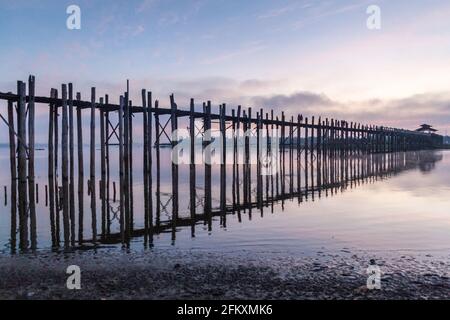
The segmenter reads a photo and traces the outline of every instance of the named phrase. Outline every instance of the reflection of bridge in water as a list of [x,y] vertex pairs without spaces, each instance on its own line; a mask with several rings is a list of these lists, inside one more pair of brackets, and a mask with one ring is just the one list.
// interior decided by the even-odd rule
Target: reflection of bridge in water
[[[255,213],[262,217],[267,213],[274,214],[274,204],[280,204],[283,210],[285,201],[298,201],[299,205],[303,202],[316,200],[332,196],[367,183],[373,183],[412,169],[432,170],[437,162],[442,160],[442,154],[428,151],[407,152],[357,155],[345,157],[341,154],[322,155],[315,153],[313,157],[313,161],[306,166],[301,166],[299,170],[288,171],[284,180],[281,174],[266,176],[262,179],[254,179],[250,187],[251,191],[247,199],[240,197],[243,185],[238,179],[239,165],[233,165],[233,173],[231,197],[226,199],[225,204],[221,204],[213,206],[210,211],[205,211],[205,195],[200,195],[197,188],[195,194],[195,208],[187,207],[191,214],[187,216],[180,216],[175,212],[170,212],[169,207],[174,198],[172,194],[159,192],[155,193],[157,200],[155,211],[155,217],[149,217],[150,221],[148,228],[132,229],[129,238],[142,237],[146,244],[151,244],[153,235],[163,233],[171,233],[173,242],[176,237],[177,228],[191,228],[191,236],[195,236],[196,226],[200,224],[207,225],[209,231],[212,231],[212,222],[217,219],[222,227],[227,227],[227,215],[236,215],[239,222],[245,217],[250,220]],[[122,242],[122,233],[104,233],[100,235],[99,244],[117,244]],[[163,215],[172,216],[166,220],[160,220]],[[92,239],[84,241],[92,243]],[[112,224],[110,220],[105,224]]]
[[[300,201],[334,192],[338,188],[377,176],[405,169],[407,164],[398,163],[399,152],[440,148],[444,138],[439,135],[319,117],[307,117],[300,114],[286,118],[283,111],[280,117],[260,109],[252,112],[252,108],[243,109],[239,106],[227,113],[226,104],[220,105],[218,114],[213,113],[210,101],[202,103],[202,111],[195,110],[194,99],[190,101],[189,110],[179,110],[174,95],[170,95],[170,108],[159,107],[159,100],[153,100],[151,92],[142,89],[142,106],[135,106],[130,99],[129,85],[117,104],[110,103],[108,94],[98,99],[95,88],[91,88],[90,101],[82,101],[80,92],[75,94],[72,84],[62,84],[59,98],[57,89],[51,89],[49,97],[35,95],[35,77],[29,76],[27,93],[25,82],[18,81],[16,93],[0,93],[0,99],[7,102],[8,118],[0,117],[9,129],[11,188],[11,249],[15,251],[18,233],[19,247],[23,250],[37,248],[35,148],[35,106],[44,104],[48,111],[48,182],[46,192],[49,202],[52,242],[56,248],[62,243],[67,247],[88,242],[127,242],[140,233],[151,234],[171,229],[200,220],[207,220],[218,213],[212,205],[212,167],[208,161],[211,155],[205,152],[204,185],[203,213],[196,211],[197,195],[195,155],[195,140],[201,137],[205,150],[212,142],[211,129],[218,129],[222,136],[214,142],[221,146],[219,210],[224,220],[227,212],[246,210],[250,216],[252,208],[264,208],[269,202],[282,201],[296,195]],[[189,219],[179,217],[179,165],[171,163],[171,222],[160,222],[160,148],[165,144],[175,148],[180,143],[177,134],[179,121],[185,119],[190,139],[189,183],[190,187]],[[133,119],[137,114],[141,115],[143,145],[144,231],[134,230],[133,159]],[[83,111],[87,109],[90,115],[89,150],[89,178],[88,189],[92,238],[88,241],[83,234],[85,226],[84,198]],[[278,146],[280,151],[277,162],[278,170],[272,177],[263,176],[262,159],[272,153],[278,153]],[[113,169],[119,171],[118,206],[112,206],[110,199],[115,199],[116,189],[113,183],[113,198],[111,194],[110,175]],[[153,162],[152,145],[156,146],[156,208],[153,212],[152,172]],[[233,167],[232,201],[227,201],[227,168],[231,158]],[[265,148],[261,148],[262,133],[270,131],[281,132],[275,144],[268,139]],[[115,169],[110,164],[110,145],[118,145],[119,163]],[[115,216],[119,220],[120,236],[111,232],[111,222]],[[227,157],[227,135],[232,132],[232,155]],[[97,226],[97,200],[101,202],[101,227]],[[101,178],[97,189],[96,165],[99,161]],[[251,147],[250,134],[256,142],[256,151]],[[243,164],[238,164],[238,153],[243,155]],[[256,156],[256,169],[251,163],[252,155]],[[242,148],[238,148],[237,142],[244,140]],[[239,137],[240,130],[249,134]],[[96,144],[100,144],[100,152],[96,152]],[[196,120],[200,120],[201,126],[197,126]]]

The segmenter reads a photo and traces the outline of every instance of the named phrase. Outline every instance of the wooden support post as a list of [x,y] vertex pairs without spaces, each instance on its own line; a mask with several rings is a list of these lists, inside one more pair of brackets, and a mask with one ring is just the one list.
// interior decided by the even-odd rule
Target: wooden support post
[[[129,208],[130,212],[129,221],[129,231],[130,237],[132,231],[134,227],[134,195],[133,172],[133,116],[133,107],[132,102],[133,101],[129,100],[129,116],[128,118],[129,122],[129,159],[128,157],[129,163],[129,180],[128,184],[129,192]],[[127,90],[127,95],[129,99],[129,90]]]
[[146,98],[147,100],[147,94],[145,89],[142,89],[141,94],[142,99],[143,115],[143,140],[144,144],[143,145],[143,173],[144,195],[144,219],[145,239],[145,243],[147,243],[148,234],[149,230],[149,194],[148,183],[149,179],[148,160],[149,151],[148,150],[149,146],[148,137],[148,129],[149,131],[148,122],[148,108]]
[[69,213],[69,185],[68,148],[68,121],[67,98],[67,86],[63,83],[61,92],[62,104],[62,185],[63,215],[64,241],[64,246],[67,247],[70,245],[70,236]]
[[233,212],[235,211],[237,206],[236,193],[237,192],[236,185],[236,177],[237,157],[237,148],[236,127],[236,113],[235,109],[232,109],[232,126],[233,146],[233,160],[232,187],[232,200]]
[[286,136],[285,127],[286,129],[285,122],[285,116],[284,112],[282,112],[281,121],[282,121],[281,128],[281,138],[282,142],[281,147],[281,153],[282,151],[281,158],[282,163],[281,170],[281,190],[282,196],[284,199],[285,191],[285,176],[286,172],[285,163],[286,165],[285,156]]
[[221,142],[221,170],[220,168],[221,176],[220,181],[221,185],[220,196],[220,208],[222,213],[224,214],[226,209],[226,152],[226,124],[225,120],[226,112],[226,106],[227,105],[223,104],[220,109],[220,120]]
[[195,142],[196,138],[195,131],[195,119],[194,115],[195,109],[194,99],[191,99],[190,102],[189,128],[190,134],[190,215],[193,220],[196,212],[195,208],[196,204],[196,187],[195,189],[196,181],[196,176],[195,153]]
[[[82,115],[82,111],[81,107],[77,107],[77,143],[78,165],[78,241],[81,246],[83,239],[84,217],[84,171],[83,154],[83,150]],[[81,101],[81,94],[77,93],[76,97],[77,101]]]
[[160,125],[158,109],[159,103],[157,99],[155,102],[155,115],[154,113],[155,121],[155,136],[156,158],[156,175],[157,179],[156,192],[156,225],[159,226],[160,208],[160,144]]
[[26,130],[26,110],[25,103],[26,97],[25,90],[25,83],[19,80],[17,84],[18,100],[17,108],[18,116],[18,177],[19,185],[18,183],[19,213],[20,235],[20,248],[25,251],[28,247],[28,216],[27,209],[28,205],[27,192],[27,161]]
[[[313,167],[314,155],[314,145],[315,147],[314,140],[314,134],[315,118],[316,117],[312,116],[311,121],[311,126],[310,143],[310,160],[311,168]],[[312,174],[311,177],[312,178],[313,178]]]
[[260,139],[260,119],[262,115],[262,113],[257,111],[256,116],[256,130],[257,142],[256,140],[257,147],[257,153],[256,157],[257,167],[257,171],[256,175],[257,181],[256,198],[257,196],[257,207],[260,208],[260,202],[261,186],[260,181],[261,169],[260,164],[261,160]]
[[125,93],[124,106],[124,180],[123,184],[124,190],[123,189],[124,196],[125,218],[125,239],[128,244],[130,233],[130,185],[129,187],[130,179],[129,177],[130,173],[130,161],[129,157],[130,153],[129,146],[130,136],[129,138],[130,130],[130,119],[129,121],[130,113],[130,109],[128,99],[128,95],[129,94]]
[[69,183],[69,208],[70,226],[71,244],[75,246],[75,194],[74,187],[75,189],[74,164],[74,116],[73,111],[74,107],[73,102],[73,84],[69,82],[68,87],[68,106],[69,128]]
[[248,116],[247,120],[248,122],[248,126],[247,128],[249,132],[248,148],[247,157],[247,162],[246,160],[247,166],[247,187],[249,215],[249,219],[251,216],[251,210],[252,196],[251,192],[252,188],[252,184],[251,165],[251,156],[250,141],[252,130],[252,108],[248,108]]
[[[105,151],[106,155],[105,157],[106,165],[106,195],[107,213],[106,211],[107,219],[107,231],[106,229],[107,234],[110,234],[111,217],[110,215],[111,211],[110,200],[110,163],[109,140],[109,126],[110,121],[109,118],[109,111],[108,109],[105,113],[105,135],[107,139],[105,147]],[[108,105],[109,103],[109,96],[105,94],[105,104]]]
[[[147,131],[148,139],[147,137],[148,143],[148,175],[149,195],[148,199],[149,203],[148,205],[149,211],[149,222],[150,234],[153,235],[153,202],[152,185],[153,181],[152,176],[152,102],[152,92],[147,92],[147,98],[148,120],[148,124],[147,122],[148,127]],[[153,243],[152,238],[154,237],[150,236],[150,242]]]
[[105,238],[106,232],[106,223],[107,225],[106,216],[106,203],[107,205],[106,198],[106,153],[105,146],[106,142],[105,131],[105,118],[104,105],[104,101],[102,97],[100,97],[100,109],[99,113],[100,121],[100,158],[101,174],[100,190],[101,208],[101,234],[102,238]]
[[172,200],[173,210],[173,214],[175,218],[178,218],[178,175],[179,177],[178,170],[178,164],[179,156],[178,151],[174,153],[174,149],[178,143],[178,133],[177,135],[178,126],[177,105],[174,100],[174,96],[173,93],[170,97],[171,107],[171,115],[172,147],[172,153],[174,158],[172,158],[172,190],[173,196]]
[[11,247],[11,251],[14,252],[16,248],[16,242],[17,220],[17,176],[16,153],[16,142],[14,124],[14,108],[12,100],[8,100],[8,112],[9,134],[9,140],[10,162],[11,186],[11,227],[10,231]]
[[119,196],[120,226],[121,240],[123,244],[125,241],[125,237],[124,214],[125,216],[124,208],[125,204],[124,203],[125,183],[124,168],[125,164],[124,145],[124,116],[125,100],[123,96],[120,96],[120,104],[118,116],[119,128]]
[[[211,212],[211,151],[209,146],[208,149],[205,153],[205,180],[204,184],[205,196],[205,213],[210,216]],[[204,129],[205,131],[204,138],[205,142],[208,146],[211,142],[211,131],[210,133],[211,125],[211,103],[212,102],[208,101],[205,107]]]
[[97,230],[96,207],[96,192],[95,181],[96,177],[95,170],[95,158],[96,160],[95,153],[95,106],[96,94],[95,89],[93,86],[91,89],[91,108],[90,131],[90,169],[91,203],[92,227],[92,239],[94,243],[96,242]]
[[[304,155],[305,165],[304,163],[305,171],[305,190],[309,190],[308,189],[308,152],[309,148],[308,145],[309,141],[308,136],[309,138],[308,131],[308,126],[309,128],[308,121],[308,117],[305,117],[305,130],[304,151]],[[306,197],[308,196],[308,192],[306,191],[305,193]]]
[[[59,178],[58,180],[59,175],[58,171],[59,155],[59,123],[58,119],[59,115],[59,107],[58,103],[55,103],[54,108],[54,148],[54,166],[55,190],[56,218],[55,225],[56,223],[56,232],[58,240],[57,240],[59,245],[60,229],[60,220],[59,213],[61,210],[60,198],[59,193]],[[55,99],[59,98],[58,97],[58,90],[55,89]]]
[[[239,164],[241,161],[240,157],[241,151],[241,139],[240,135],[241,121],[241,107],[242,106],[238,105],[236,123],[237,127],[236,125],[237,132],[235,140],[236,142],[236,148],[235,146],[236,152],[236,197],[238,209],[240,206],[240,179]],[[240,213],[240,210],[237,212]]]
[[299,199],[300,201],[301,187],[301,127],[302,115],[298,114],[297,119],[297,139],[296,143],[297,155],[297,194],[299,195]]
[[[51,103],[49,106],[49,118],[48,141],[48,180],[50,200],[49,202],[50,208],[50,220],[51,226],[52,246],[56,246],[57,242],[55,220],[55,179],[54,175],[55,171],[54,166],[54,136],[53,138],[54,130],[54,124],[55,104]],[[55,90],[51,88],[51,92],[50,94],[51,98],[55,98]]]
[[291,195],[293,192],[293,142],[294,122],[294,118],[295,117],[291,116],[291,120],[289,126],[289,182],[290,189],[289,191]]
[[30,224],[30,230],[31,248],[36,250],[36,211],[35,188],[35,76],[29,76],[28,83],[29,100],[28,101],[28,184],[29,202]]

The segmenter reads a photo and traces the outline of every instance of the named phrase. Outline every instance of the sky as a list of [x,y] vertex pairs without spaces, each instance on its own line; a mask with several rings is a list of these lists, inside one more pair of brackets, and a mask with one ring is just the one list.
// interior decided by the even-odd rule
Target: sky
[[[126,79],[130,79],[133,102],[140,104],[140,89],[151,90],[163,107],[169,104],[169,94],[174,93],[179,108],[188,108],[188,98],[194,97],[200,107],[202,101],[211,100],[214,106],[224,103],[232,107],[238,104],[248,107],[282,110],[289,115],[311,115],[412,129],[423,123],[431,123],[444,134],[450,127],[450,2],[441,0],[380,0],[329,0],[323,1],[301,0],[190,0],[135,0],[125,1],[103,0],[22,0],[12,1],[0,0],[0,92],[16,91],[16,80],[26,80],[29,74],[36,75],[37,95],[48,95],[52,87],[59,88],[62,83],[72,82],[85,100],[89,100],[90,87],[95,85],[99,96],[108,93],[112,102],[117,102],[125,87]],[[81,30],[68,30],[66,7],[75,4],[81,8]],[[381,10],[381,30],[370,30],[366,24],[369,15],[366,11],[369,5],[377,5]],[[38,111],[38,122],[44,126],[46,112]],[[5,128],[0,127],[0,141],[5,141]],[[4,108],[0,108],[0,113],[5,114]]]

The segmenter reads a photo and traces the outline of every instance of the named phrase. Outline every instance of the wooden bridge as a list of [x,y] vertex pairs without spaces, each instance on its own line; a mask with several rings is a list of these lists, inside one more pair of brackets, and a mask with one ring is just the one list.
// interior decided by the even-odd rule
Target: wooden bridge
[[[129,85],[117,104],[110,103],[108,94],[97,99],[95,87],[91,89],[90,101],[82,101],[80,93],[74,94],[73,84],[62,84],[60,94],[57,89],[51,89],[49,97],[35,96],[35,77],[29,76],[27,93],[25,82],[17,81],[17,93],[0,93],[0,100],[7,100],[8,117],[0,116],[9,129],[11,184],[11,203],[16,205],[11,205],[11,245],[16,247],[17,216],[19,220],[20,248],[25,250],[31,244],[32,249],[36,247],[35,168],[34,162],[35,148],[35,109],[38,104],[46,105],[49,111],[48,122],[48,189],[53,234],[59,235],[59,212],[62,211],[64,246],[76,245],[76,227],[78,223],[78,241],[82,242],[84,181],[82,117],[83,110],[87,109],[90,113],[89,185],[93,236],[92,242],[97,242],[96,185],[96,143],[100,144],[100,159],[101,167],[99,189],[102,217],[109,215],[110,183],[110,145],[119,145],[120,238],[124,243],[132,236],[133,216],[133,114],[142,112],[143,160],[145,223],[145,231],[150,229],[151,194],[153,158],[151,146],[156,146],[156,179],[160,179],[160,153],[161,139],[165,137],[173,148],[178,144],[178,138],[174,134],[178,128],[178,119],[185,117],[189,119],[190,151],[190,208],[195,216],[196,175],[195,152],[195,139],[200,132],[207,146],[212,140],[210,131],[214,119],[220,132],[221,157],[220,184],[220,211],[227,211],[226,196],[227,132],[233,131],[232,164],[238,167],[238,152],[237,141],[241,129],[254,135],[257,141],[257,156],[256,173],[258,189],[263,186],[262,162],[258,160],[273,149],[268,139],[266,150],[260,148],[261,134],[270,130],[280,130],[279,151],[281,189],[285,187],[287,155],[289,159],[289,172],[293,172],[296,161],[298,175],[302,163],[318,161],[320,156],[338,156],[346,158],[358,155],[440,148],[444,138],[439,135],[319,117],[307,117],[300,114],[288,117],[283,112],[279,115],[259,109],[256,113],[250,108],[245,109],[239,106],[229,112],[225,104],[219,105],[219,114],[212,113],[210,100],[202,103],[202,112],[196,111],[194,98],[186,110],[179,109],[174,96],[170,95],[170,108],[161,108],[158,100],[153,100],[152,93],[143,89],[141,106],[136,106],[129,98]],[[252,179],[250,157],[250,135],[244,135],[243,192],[244,202],[250,201]],[[211,212],[211,164],[207,160],[204,165],[205,213]],[[172,162],[172,212],[176,215],[178,211],[178,165]],[[100,137],[95,136],[97,116],[100,124]],[[195,122],[198,118],[202,120],[201,128],[196,127]],[[61,144],[61,160],[58,158],[58,149]],[[262,197],[262,190],[257,189],[257,197]],[[58,182],[58,169],[63,179]],[[78,192],[75,197],[76,175]],[[75,176],[75,162],[79,171]],[[78,148],[75,158],[75,144]],[[77,133],[75,138],[75,124]]]

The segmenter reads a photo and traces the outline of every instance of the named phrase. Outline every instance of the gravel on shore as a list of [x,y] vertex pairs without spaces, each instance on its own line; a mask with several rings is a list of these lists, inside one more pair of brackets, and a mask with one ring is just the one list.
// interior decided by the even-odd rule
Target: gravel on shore
[[[318,253],[312,256],[298,257],[288,253],[256,252],[225,253],[175,250],[143,250],[139,252],[102,249],[63,253],[43,252],[9,256],[0,256],[0,299],[277,299],[450,299],[450,257],[402,255],[386,258],[344,251],[337,253]],[[66,270],[69,265],[78,265],[81,270],[81,290],[69,290],[66,286],[67,277]],[[367,266],[377,264],[382,272],[380,290],[368,290],[367,285]]]

